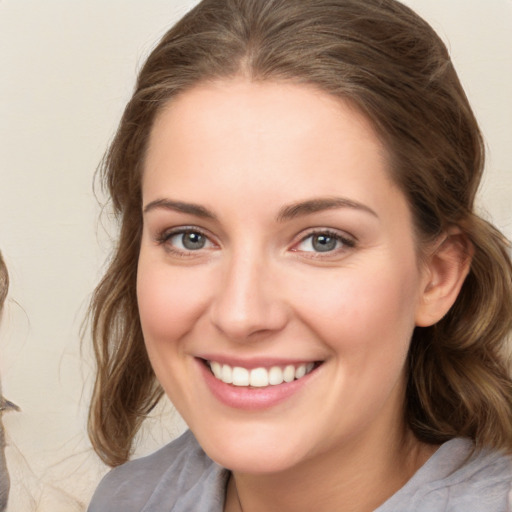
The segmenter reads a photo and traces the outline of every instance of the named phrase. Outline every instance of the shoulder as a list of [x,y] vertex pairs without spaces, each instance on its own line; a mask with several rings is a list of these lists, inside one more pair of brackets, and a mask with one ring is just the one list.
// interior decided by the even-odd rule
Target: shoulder
[[408,512],[412,510],[419,512],[510,512],[509,497],[512,481],[512,457],[495,451],[485,450],[473,452],[473,444],[468,440],[459,438],[450,441],[441,446],[431,458],[413,477],[407,484],[375,512]]
[[[199,494],[211,501],[222,501],[228,472],[216,464],[204,453],[191,432],[187,431],[182,436],[151,455],[131,461],[112,470],[103,478],[95,492],[87,512],[140,512],[144,510],[158,510],[165,503],[167,507],[180,502],[184,503],[189,499],[194,499]],[[187,510],[187,508],[172,507],[173,510]],[[209,508],[203,510],[215,510]]]
[[444,488],[447,502],[447,511],[454,512],[510,512],[510,495],[512,484],[512,457],[496,451],[483,450],[476,452],[456,471],[443,482],[439,482],[440,490]]

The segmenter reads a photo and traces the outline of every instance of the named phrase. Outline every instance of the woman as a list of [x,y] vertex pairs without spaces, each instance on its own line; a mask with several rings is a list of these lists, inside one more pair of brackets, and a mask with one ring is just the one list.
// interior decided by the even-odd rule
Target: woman
[[423,20],[395,0],[204,0],[167,33],[146,61],[104,164],[104,177],[121,222],[120,240],[111,264],[95,294],[91,309],[98,370],[89,423],[92,444],[104,461],[115,467],[128,461],[133,438],[144,418],[165,392],[191,428],[184,436],[149,457],[122,465],[102,480],[89,510],[260,511],[285,510],[360,511],[507,510],[512,470],[512,433],[511,384],[505,353],[505,338],[512,328],[512,269],[504,237],[474,213],[473,205],[484,162],[482,137],[443,43]]

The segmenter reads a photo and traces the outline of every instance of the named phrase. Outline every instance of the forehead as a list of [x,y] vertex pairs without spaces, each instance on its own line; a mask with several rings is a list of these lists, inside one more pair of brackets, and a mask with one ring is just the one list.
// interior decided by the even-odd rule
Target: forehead
[[348,124],[357,132],[361,142],[379,145],[379,150],[385,153],[384,146],[380,141],[371,123],[355,106],[350,100],[336,97],[313,86],[286,81],[276,82],[272,81],[254,82],[241,77],[230,79],[201,83],[171,99],[158,115],[152,129],[150,149],[162,134],[177,136],[186,135],[189,143],[193,134],[197,134],[197,141],[206,143],[210,136],[216,137],[215,144],[223,134],[228,145],[230,135],[244,136],[254,142],[270,134],[277,140],[306,134],[315,140],[314,131],[325,137],[325,131],[330,131],[335,138],[340,129],[347,130]]
[[164,194],[177,195],[181,199],[208,204],[219,193],[225,190],[234,191],[229,200],[233,204],[239,198],[238,208],[244,208],[255,195],[269,201],[288,202],[316,196],[340,195],[359,202],[375,204],[387,200],[386,189],[393,189],[393,193],[401,195],[392,182],[388,167],[387,152],[368,119],[350,103],[309,86],[275,82],[254,83],[241,78],[202,84],[174,98],[158,116],[151,133],[143,177],[143,200],[146,204]]

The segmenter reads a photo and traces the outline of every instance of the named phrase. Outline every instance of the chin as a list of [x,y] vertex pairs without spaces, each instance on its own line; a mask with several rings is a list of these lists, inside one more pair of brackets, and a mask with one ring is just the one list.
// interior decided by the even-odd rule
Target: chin
[[270,449],[267,454],[260,451],[257,453],[214,453],[209,457],[220,465],[236,473],[257,475],[274,474],[280,473],[292,468],[297,465],[299,461],[294,458],[287,457],[285,454],[280,454]]
[[220,432],[218,436],[195,434],[202,447],[209,457],[220,465],[232,471],[254,474],[268,474],[282,472],[300,463],[303,456],[299,449],[301,443],[296,443],[288,437],[287,442],[283,443],[284,436],[271,436],[267,433],[258,435],[236,435]]

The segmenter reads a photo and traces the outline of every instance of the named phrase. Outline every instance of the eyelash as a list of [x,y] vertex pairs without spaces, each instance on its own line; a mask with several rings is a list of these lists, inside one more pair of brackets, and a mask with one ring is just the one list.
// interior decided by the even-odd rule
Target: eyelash
[[192,257],[202,249],[195,250],[180,249],[173,246],[170,242],[171,239],[176,236],[188,234],[196,234],[200,235],[206,239],[207,243],[214,244],[211,239],[211,237],[202,230],[194,226],[185,226],[169,230],[165,230],[158,234],[156,241],[158,245],[165,246],[165,249],[177,256],[182,257]]
[[[302,236],[300,240],[294,244],[291,250],[295,252],[307,253],[309,258],[319,258],[328,257],[356,247],[356,241],[353,237],[343,236],[338,232],[327,229],[315,229]],[[197,234],[205,238],[207,243],[211,244],[215,244],[211,239],[211,237],[202,230],[194,226],[186,226],[162,231],[156,238],[157,244],[165,246],[166,250],[180,257],[194,257],[195,253],[199,253],[203,248],[195,250],[189,249],[181,249],[177,248],[170,243],[171,239],[176,236],[188,234]],[[298,246],[302,244],[307,240],[316,236],[323,236],[334,240],[336,243],[341,243],[341,247],[325,251],[308,251],[297,249]]]
[[[327,257],[356,247],[356,241],[354,238],[342,235],[338,232],[327,229],[317,229],[307,233],[306,235],[301,238],[299,242],[294,245],[293,251],[298,252],[309,253],[308,257],[317,258]],[[295,248],[309,239],[312,239],[316,236],[322,236],[322,235],[335,241],[341,243],[341,247],[326,251],[301,251]]]

